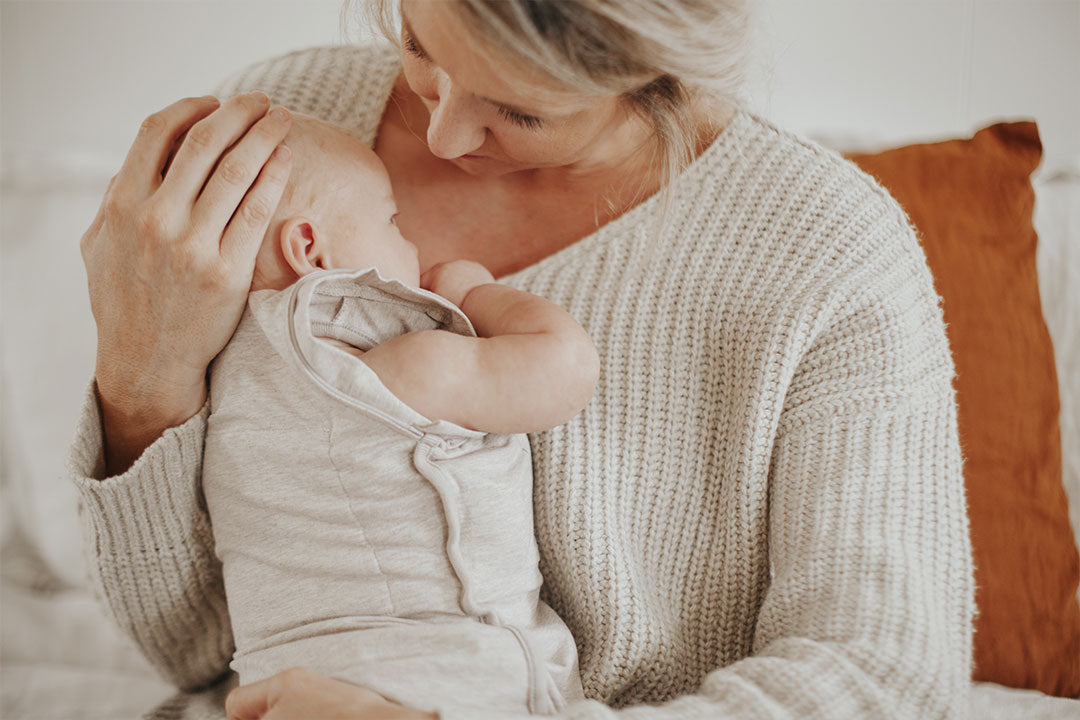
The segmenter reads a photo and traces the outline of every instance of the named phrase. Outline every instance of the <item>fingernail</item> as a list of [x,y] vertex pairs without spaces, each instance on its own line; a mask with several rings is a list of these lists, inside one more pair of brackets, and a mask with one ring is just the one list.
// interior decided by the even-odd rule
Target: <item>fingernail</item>
[[200,97],[200,101],[209,103],[214,104],[219,104],[219,100],[216,96],[210,95]]
[[284,108],[279,106],[270,112],[271,117],[278,122],[284,122],[288,120],[289,114]]
[[274,152],[274,156],[278,159],[283,161],[288,160],[291,156],[291,152],[289,148],[283,144],[279,144]]
[[251,97],[263,104],[269,104],[269,97],[264,92],[260,91],[256,91],[251,93]]

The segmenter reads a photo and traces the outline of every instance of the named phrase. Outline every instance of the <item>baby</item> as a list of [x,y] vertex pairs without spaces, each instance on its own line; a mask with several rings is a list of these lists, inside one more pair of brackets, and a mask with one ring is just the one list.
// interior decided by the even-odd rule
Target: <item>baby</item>
[[231,664],[245,685],[296,665],[377,691],[395,702],[428,711],[462,709],[549,714],[582,695],[573,640],[562,620],[538,597],[542,581],[533,531],[531,455],[525,432],[547,429],[570,419],[589,401],[598,376],[597,353],[585,332],[564,310],[542,298],[498,284],[480,264],[459,261],[437,266],[421,277],[416,248],[399,234],[388,174],[373,151],[360,141],[322,122],[297,114],[288,142],[294,158],[291,176],[257,259],[248,305],[232,339],[211,366],[211,402],[202,475],[237,648]]

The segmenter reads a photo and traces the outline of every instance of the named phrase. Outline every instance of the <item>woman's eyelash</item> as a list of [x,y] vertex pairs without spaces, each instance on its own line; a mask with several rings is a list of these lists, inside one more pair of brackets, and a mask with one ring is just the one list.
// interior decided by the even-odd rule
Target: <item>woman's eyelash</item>
[[404,35],[404,44],[407,50],[418,58],[427,60],[427,56],[425,55],[411,35],[406,32]]
[[498,114],[508,121],[523,128],[531,130],[539,129],[543,125],[543,121],[537,117],[520,113],[505,107],[500,106],[498,109]]

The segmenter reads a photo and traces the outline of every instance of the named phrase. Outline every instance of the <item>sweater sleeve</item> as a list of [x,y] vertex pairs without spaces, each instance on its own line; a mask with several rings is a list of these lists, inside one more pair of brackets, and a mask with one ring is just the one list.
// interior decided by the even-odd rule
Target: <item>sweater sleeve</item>
[[234,647],[220,564],[214,553],[214,541],[200,486],[204,435],[210,404],[180,426],[166,430],[124,474],[105,478],[104,438],[95,382],[89,386],[68,461],[70,474],[80,494],[79,511],[90,585],[102,606],[165,678],[185,691],[202,687],[226,672]]
[[[829,294],[808,317],[806,348],[792,373],[775,434],[768,481],[770,585],[759,608],[751,655],[705,675],[695,694],[675,698],[661,705],[611,709],[593,700],[572,704],[558,717],[651,720],[806,718],[828,720],[880,717],[912,719],[966,717],[971,672],[974,583],[950,357],[941,312],[921,250],[897,209],[890,246],[866,252],[828,284]],[[466,717],[447,710],[444,720]]]

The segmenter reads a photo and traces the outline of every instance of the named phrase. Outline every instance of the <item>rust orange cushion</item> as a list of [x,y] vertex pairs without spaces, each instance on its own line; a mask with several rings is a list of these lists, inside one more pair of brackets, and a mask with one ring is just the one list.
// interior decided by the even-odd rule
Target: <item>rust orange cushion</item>
[[975,679],[1071,697],[1080,695],[1080,606],[1077,602],[1080,561],[1070,524],[1062,481],[1057,383],[1051,341],[1042,314],[1036,274],[1036,235],[1032,222],[1034,196],[1029,177],[1041,160],[1042,146],[1034,122],[993,124],[968,139],[902,147],[871,155],[855,155],[850,158],[881,182],[906,210],[920,237],[942,301],[949,339],[957,370],[956,390],[976,576]]

